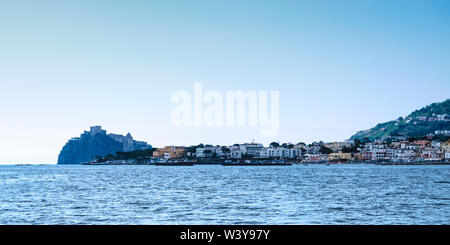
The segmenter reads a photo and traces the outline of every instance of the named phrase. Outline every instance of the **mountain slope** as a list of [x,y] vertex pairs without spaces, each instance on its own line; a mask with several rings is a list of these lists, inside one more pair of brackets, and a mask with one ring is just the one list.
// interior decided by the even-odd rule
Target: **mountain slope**
[[439,130],[450,130],[450,98],[445,101],[440,103],[434,103],[423,108],[413,112],[405,118],[400,118],[389,122],[381,123],[370,129],[357,132],[357,133],[350,138],[352,140],[365,138],[369,138],[370,140],[379,139],[386,136],[396,136],[417,137],[424,136],[430,133],[434,133]]

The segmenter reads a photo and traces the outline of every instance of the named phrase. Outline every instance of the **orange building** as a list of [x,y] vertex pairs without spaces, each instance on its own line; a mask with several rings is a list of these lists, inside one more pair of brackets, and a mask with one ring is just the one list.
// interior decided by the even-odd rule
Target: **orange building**
[[183,157],[185,152],[185,148],[184,147],[174,146],[167,146],[163,148],[158,148],[157,150],[153,152],[153,157],[159,157],[168,159],[171,158],[179,158]]
[[352,154],[350,153],[331,153],[329,154],[328,155],[328,160],[351,160],[352,158]]
[[441,147],[445,153],[450,153],[450,141],[447,141],[443,143],[442,142]]
[[414,145],[419,146],[422,148],[426,148],[425,147],[430,145],[430,141],[428,140],[415,140],[414,143]]

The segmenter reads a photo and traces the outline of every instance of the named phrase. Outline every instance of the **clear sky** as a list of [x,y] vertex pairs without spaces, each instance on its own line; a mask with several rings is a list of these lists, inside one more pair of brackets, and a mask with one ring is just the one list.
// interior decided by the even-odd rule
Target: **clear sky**
[[[201,143],[228,144],[247,142],[253,140],[267,144],[274,140],[285,142],[337,141],[346,139],[359,130],[370,128],[381,122],[398,118],[428,104],[445,100],[450,94],[450,1],[413,0],[273,1],[170,1],[82,1],[18,1],[2,1],[0,7],[0,163],[56,163],[58,153],[68,139],[81,133],[92,125],[101,125],[111,133],[131,133],[137,140],[144,140],[157,147],[167,145],[188,145]],[[258,128],[176,128],[171,124],[170,115],[175,105],[170,103],[171,94],[177,90],[192,91],[194,82],[202,83],[205,90],[278,90],[280,94],[280,130],[277,138],[260,138]]]

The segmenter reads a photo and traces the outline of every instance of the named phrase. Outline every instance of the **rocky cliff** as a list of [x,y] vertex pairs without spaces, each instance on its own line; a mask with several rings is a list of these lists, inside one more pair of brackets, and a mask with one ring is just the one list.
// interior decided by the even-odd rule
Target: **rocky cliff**
[[116,134],[107,134],[105,130],[102,130],[100,126],[91,127],[91,131],[85,131],[80,137],[72,138],[63,147],[58,157],[58,164],[79,164],[83,162],[88,162],[96,159],[97,156],[105,156],[109,154],[114,154],[119,151],[124,151],[122,152],[137,150],[149,149],[152,147],[145,142],[132,140],[133,139],[129,133],[125,136]]

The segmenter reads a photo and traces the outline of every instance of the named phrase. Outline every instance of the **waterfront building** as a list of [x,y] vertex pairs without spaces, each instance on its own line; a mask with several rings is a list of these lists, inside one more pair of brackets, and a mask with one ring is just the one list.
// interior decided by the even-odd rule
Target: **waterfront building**
[[260,158],[272,158],[289,159],[293,159],[301,157],[302,151],[301,149],[297,148],[289,148],[291,149],[284,147],[268,147],[270,148],[265,148],[260,151]]
[[209,145],[205,145],[204,147],[200,147],[196,148],[196,152],[195,153],[196,157],[201,158],[221,157],[225,157],[226,158],[231,156],[231,152],[229,152],[226,150],[224,150],[225,148],[230,149],[226,147],[225,147]]
[[393,155],[392,160],[394,161],[407,162],[413,160],[416,155],[417,155],[415,151],[402,148],[400,149],[394,149],[393,151]]
[[230,157],[234,159],[238,159],[242,158],[242,152],[240,147],[238,146],[231,146],[229,147],[230,151]]
[[157,150],[153,152],[153,157],[165,158],[166,159],[179,158],[183,157],[185,152],[185,148],[184,147],[176,146],[167,146],[163,148],[158,148]]
[[263,159],[267,159],[270,158],[269,152],[267,148],[264,148],[264,149],[260,151],[259,156],[259,158]]
[[337,153],[332,153],[328,154],[328,160],[352,160],[353,158],[352,159],[352,154],[350,153],[344,153],[341,152]]
[[420,158],[424,159],[425,160],[436,160],[436,161],[441,159],[443,157],[439,157],[442,155],[434,149],[430,148],[426,148],[420,152]]
[[406,143],[405,148],[409,150],[419,151],[421,148],[419,145],[411,144],[407,144]]
[[305,154],[304,157],[304,161],[309,162],[319,162],[326,161],[328,159],[328,155],[326,154]]
[[391,149],[373,149],[367,150],[367,149],[362,151],[362,158],[363,160],[378,161],[386,161],[391,160],[394,154],[394,151]]
[[264,148],[262,144],[254,143],[247,143],[239,145],[242,154],[245,154],[249,156],[255,157],[259,157],[259,154],[263,148]]

